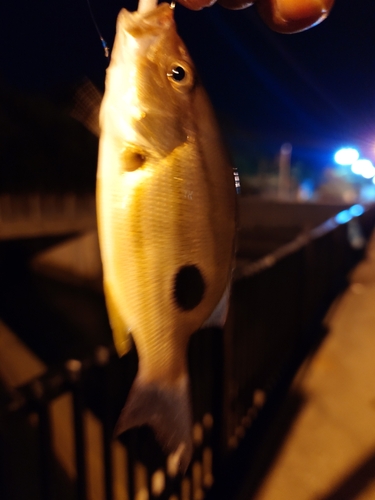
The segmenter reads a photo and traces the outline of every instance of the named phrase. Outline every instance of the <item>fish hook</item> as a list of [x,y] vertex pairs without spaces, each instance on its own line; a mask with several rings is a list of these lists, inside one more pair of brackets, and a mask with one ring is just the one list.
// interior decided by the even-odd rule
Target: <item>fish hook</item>
[[109,54],[110,54],[109,48],[101,33],[97,24],[91,7],[90,0],[87,0],[87,5],[93,22],[96,30],[98,34],[103,47],[104,53],[106,58],[109,58]]

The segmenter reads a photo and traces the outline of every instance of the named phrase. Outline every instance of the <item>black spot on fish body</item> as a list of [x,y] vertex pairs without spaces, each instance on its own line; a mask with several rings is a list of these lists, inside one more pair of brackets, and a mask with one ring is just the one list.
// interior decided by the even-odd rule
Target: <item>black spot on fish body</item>
[[141,168],[144,164],[146,160],[145,155],[138,151],[131,150],[125,149],[122,154],[122,168],[124,172],[132,172]]
[[198,306],[202,300],[204,295],[206,286],[202,275],[198,267],[194,265],[182,266],[175,276],[174,289],[174,298],[178,306],[185,311],[191,310]]

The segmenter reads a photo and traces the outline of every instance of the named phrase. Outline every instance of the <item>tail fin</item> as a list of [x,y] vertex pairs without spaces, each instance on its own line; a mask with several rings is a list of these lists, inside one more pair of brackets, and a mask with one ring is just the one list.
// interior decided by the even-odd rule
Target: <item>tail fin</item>
[[115,429],[115,434],[118,435],[133,427],[148,425],[152,427],[159,443],[166,452],[179,454],[181,471],[185,472],[190,462],[192,454],[192,436],[191,427],[192,423],[188,382],[187,376],[175,384],[163,385],[159,383],[143,383],[139,377],[135,379],[126,403],[121,413]]

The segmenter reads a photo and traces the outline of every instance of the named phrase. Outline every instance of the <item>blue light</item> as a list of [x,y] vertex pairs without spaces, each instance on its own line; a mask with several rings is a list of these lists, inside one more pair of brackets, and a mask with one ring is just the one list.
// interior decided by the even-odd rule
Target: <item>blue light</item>
[[358,175],[362,175],[365,179],[370,179],[375,176],[375,168],[370,160],[366,159],[358,159],[352,164],[351,168],[352,172]]
[[335,219],[338,224],[344,224],[348,222],[352,219],[352,216],[349,210],[345,210],[340,212],[336,215]]
[[358,204],[351,206],[349,209],[350,214],[354,217],[356,217],[362,215],[364,212],[364,208],[362,205]]
[[359,157],[359,152],[355,148],[351,148],[349,147],[347,148],[342,148],[335,153],[334,158],[335,162],[340,165],[352,165]]

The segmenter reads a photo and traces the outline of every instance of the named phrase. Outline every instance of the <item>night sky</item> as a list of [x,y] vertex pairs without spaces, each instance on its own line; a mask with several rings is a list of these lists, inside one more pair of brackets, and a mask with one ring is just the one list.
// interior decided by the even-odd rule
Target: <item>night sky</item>
[[[179,31],[189,49],[218,114],[229,129],[238,131],[251,142],[273,141],[278,144],[284,141],[309,145],[314,149],[328,151],[342,144],[351,143],[361,148],[363,154],[370,155],[375,146],[375,0],[337,0],[327,21],[301,34],[283,35],[272,32],[258,17],[254,8],[238,11],[229,11],[217,6],[194,13],[177,4],[176,15]],[[85,0],[16,0],[2,3],[0,9],[1,65],[0,77],[13,87],[25,91],[51,95],[60,89],[78,82],[85,76],[102,88],[107,64]],[[123,5],[133,11],[137,4],[114,0],[92,0],[91,6],[102,34],[110,46],[113,42],[116,15]]]

